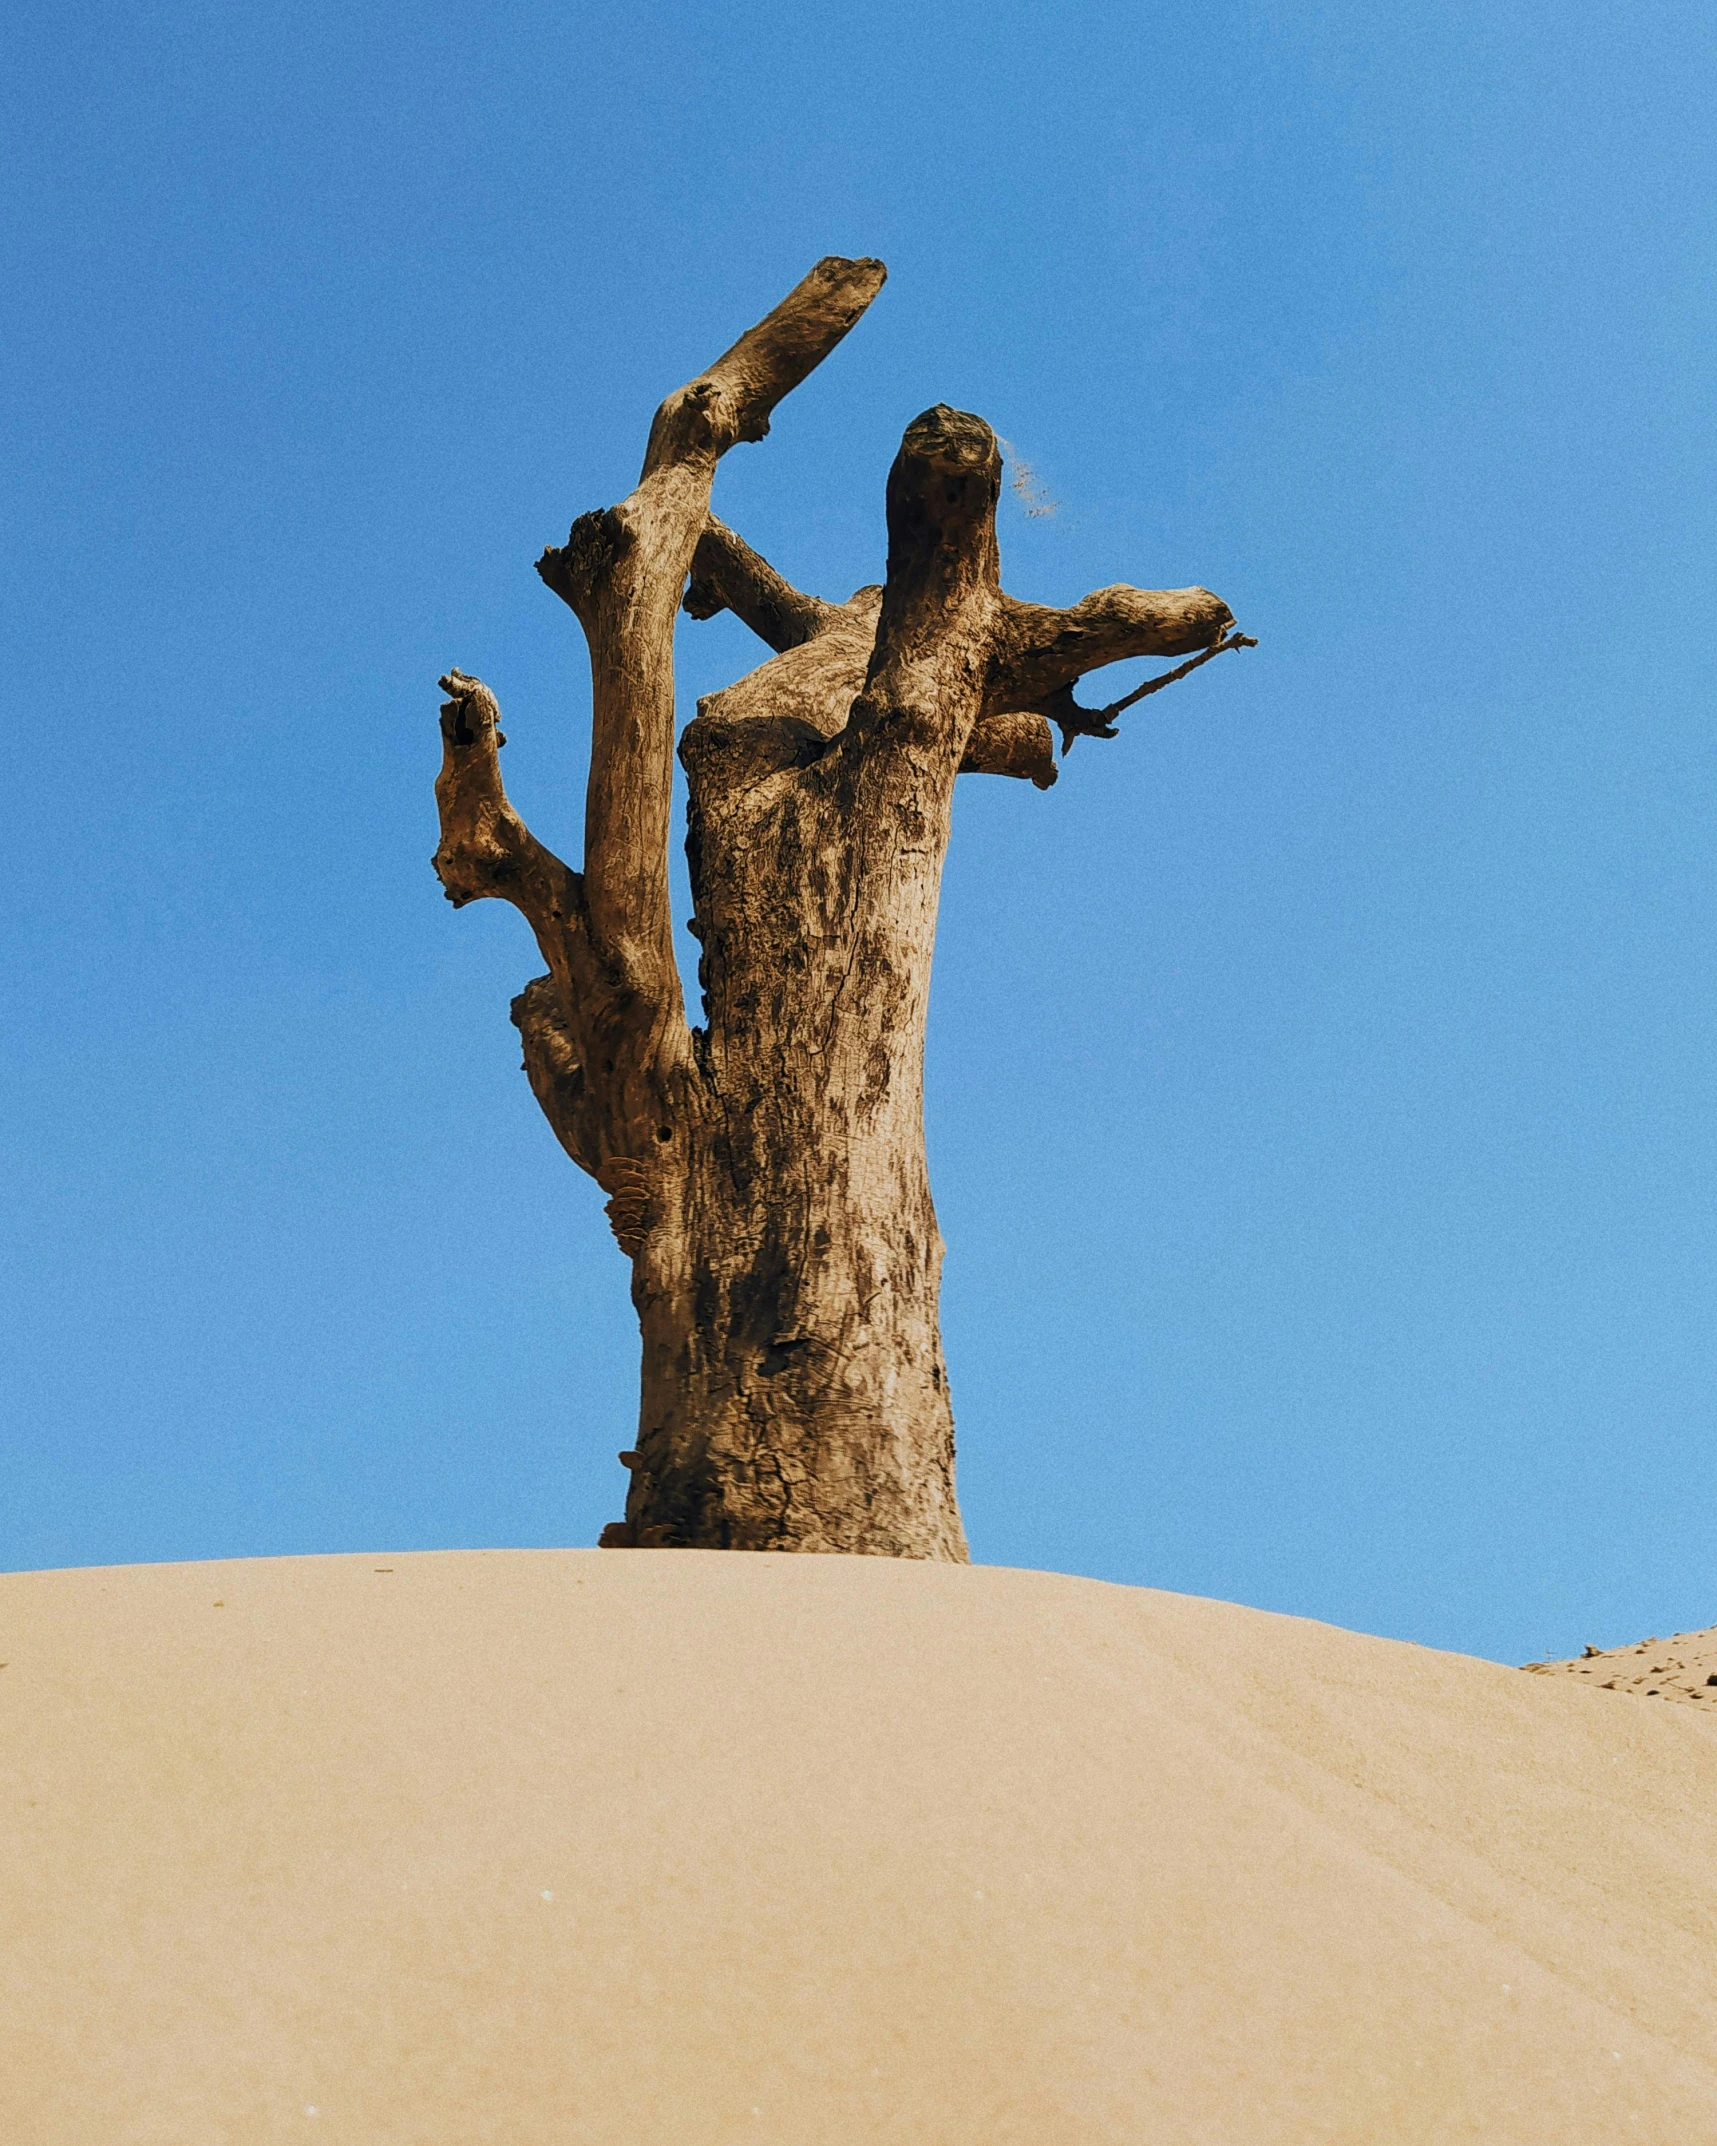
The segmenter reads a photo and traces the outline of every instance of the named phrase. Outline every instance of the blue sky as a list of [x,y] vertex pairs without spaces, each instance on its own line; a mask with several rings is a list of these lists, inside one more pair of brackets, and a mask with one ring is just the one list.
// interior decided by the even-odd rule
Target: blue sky
[[[49,7],[21,0],[1,96],[8,863],[0,938],[0,1566],[590,1540],[619,1511],[635,1406],[635,1329],[597,1191],[560,1157],[520,1078],[506,1001],[537,965],[521,921],[495,904],[454,915],[431,877],[438,670],[457,662],[500,693],[513,795],[543,838],[576,854],[588,691],[576,625],[530,570],[575,514],[629,489],[651,409],[827,252],[881,254],[891,282],[859,330],[719,477],[717,508],[800,584],[837,597],[881,573],[883,479],[903,423],[937,399],[980,411],[1034,468],[1057,513],[1003,512],[1004,578],[1017,595],[1062,602],[1111,581],[1216,587],[1260,640],[1078,746],[1057,789],[963,783],[939,940],[928,1092],[965,1509],[976,1556],[1206,1593],[1517,1660],[1717,1618],[1717,773],[1711,730],[1717,27],[1686,5],[793,5]],[[726,618],[681,633],[685,706],[760,653]]]

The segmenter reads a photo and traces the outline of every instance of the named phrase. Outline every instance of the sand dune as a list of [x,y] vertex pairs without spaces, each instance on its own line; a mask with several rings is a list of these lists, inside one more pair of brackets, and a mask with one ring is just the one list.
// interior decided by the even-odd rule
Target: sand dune
[[1570,1660],[1526,1665],[1531,1674],[1584,1678],[1600,1688],[1683,1703],[1705,1705],[1717,1713],[1717,1627],[1609,1650],[1588,1647],[1582,1656]]
[[1717,1729],[1703,1713],[1216,1603],[1030,1573],[838,1559],[630,1552],[324,1558],[14,1575],[0,1587],[0,2135],[12,2146],[480,2146],[1088,2146],[1414,2146],[1414,2142],[1694,2146],[1717,2137]]

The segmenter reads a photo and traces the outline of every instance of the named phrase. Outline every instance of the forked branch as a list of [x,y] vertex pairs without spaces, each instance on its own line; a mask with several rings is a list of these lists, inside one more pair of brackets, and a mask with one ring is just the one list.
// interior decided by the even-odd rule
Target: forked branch
[[[1116,736],[1112,718],[1143,698],[1182,679],[1221,652],[1257,645],[1255,638],[1239,633],[1227,604],[1204,588],[1150,591],[1119,585],[1090,594],[1076,605],[1061,611],[1005,599],[985,704],[992,710],[1030,710],[1059,725],[1065,753],[1077,735]],[[1089,671],[1135,656],[1182,654],[1197,651],[1171,671],[1147,680],[1124,697],[1099,709],[1086,708],[1075,699],[1074,683]]]
[[1176,683],[1223,652],[1258,646],[1257,638],[1236,631],[1225,631],[1208,647],[1167,672],[1150,677],[1126,695],[1098,709],[1086,708],[1076,700],[1071,687],[1064,688],[1050,700],[1045,711],[1061,730],[1063,755],[1079,735],[1113,738],[1120,734],[1112,719],[1143,699]]
[[[861,315],[885,279],[881,262],[830,258],[819,263],[773,312],[656,411],[639,486],[618,506],[575,522],[566,546],[543,554],[537,571],[578,614],[589,644],[593,685],[592,748],[587,795],[583,884],[589,935],[597,955],[615,976],[632,1010],[614,1044],[615,1081],[628,1092],[627,1115],[651,1115],[645,1090],[664,1059],[689,1047],[682,1011],[669,896],[668,864],[675,732],[672,637],[681,594],[708,522],[710,490],[718,457],[736,442],[764,437],[774,406],[830,352]],[[781,585],[765,589],[743,547],[719,547],[734,597],[779,631],[787,630]]]
[[526,1070],[549,1121],[572,1157],[593,1174],[614,1136],[599,1107],[604,1099],[587,1090],[582,1068],[587,1039],[614,1016],[614,989],[589,945],[581,878],[531,834],[507,799],[497,755],[505,740],[495,697],[481,681],[453,669],[439,683],[449,697],[441,709],[443,765],[435,786],[442,838],[432,863],[449,899],[456,907],[483,898],[507,899],[527,919],[550,970],[514,1002],[514,1017],[524,1038]]
[[561,956],[566,933],[579,931],[582,921],[582,895],[578,876],[532,835],[509,803],[500,772],[497,752],[505,742],[498,706],[490,690],[479,680],[454,669],[438,681],[449,697],[442,707],[443,766],[435,786],[442,838],[432,863],[448,897],[456,907],[489,896],[508,900],[526,917],[552,965]]

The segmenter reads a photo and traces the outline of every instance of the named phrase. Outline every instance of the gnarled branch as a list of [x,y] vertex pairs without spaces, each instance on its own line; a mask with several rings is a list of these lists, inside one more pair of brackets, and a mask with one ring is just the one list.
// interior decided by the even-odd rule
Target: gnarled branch
[[1071,686],[1059,689],[1046,703],[1046,714],[1061,728],[1063,756],[1078,736],[1087,735],[1111,739],[1120,734],[1112,719],[1145,698],[1176,683],[1223,652],[1258,646],[1257,638],[1236,631],[1225,631],[1209,646],[1167,672],[1150,677],[1120,699],[1093,710],[1077,702]]
[[[802,701],[818,712],[840,706],[835,673],[844,661],[852,669],[849,699],[859,692],[874,646],[881,589],[863,588],[842,605],[799,591],[745,541],[712,514],[698,543],[682,610],[700,620],[729,609],[779,654],[829,635],[831,659],[816,668],[814,693],[804,692],[812,679],[788,678],[781,667],[769,665],[720,697],[724,720],[780,724],[783,711]],[[958,771],[1016,777],[1048,789],[1057,779],[1053,742],[1043,715],[1027,712],[1003,712],[977,718]],[[817,725],[823,737],[832,737],[839,723]]]
[[543,554],[538,573],[578,613],[589,643],[593,685],[592,750],[587,794],[583,886],[590,939],[625,990],[632,1010],[610,1053],[628,1117],[654,1116],[647,1091],[657,1070],[689,1047],[675,959],[667,864],[675,735],[672,647],[675,617],[707,516],[717,458],[738,441],[764,437],[772,408],[836,346],[879,290],[886,274],[879,262],[830,258],[819,263],[773,312],[656,412],[639,486],[618,507],[579,518],[565,547]]
[[[909,426],[889,482],[890,578],[885,592],[861,591],[844,606],[800,592],[730,529],[711,515],[699,540],[683,609],[699,619],[729,608],[781,655],[824,636],[850,644],[817,668],[823,705],[834,706],[833,673],[856,652],[855,632],[869,632],[868,684],[916,638],[919,660],[969,598],[995,592],[979,634],[962,637],[968,654],[976,638],[988,648],[985,687],[958,765],[959,772],[1013,776],[1047,789],[1057,780],[1050,721],[1060,726],[1064,754],[1076,735],[1116,736],[1111,718],[1228,649],[1257,644],[1235,630],[1228,607],[1206,590],[1148,591],[1121,585],[1095,592],[1068,610],[1022,603],[997,590],[993,497],[969,480],[988,469],[996,442],[983,421],[939,405]],[[1191,646],[1201,653],[1104,708],[1087,709],[1074,697],[1073,682],[1087,671],[1138,654],[1173,654]],[[803,699],[801,680],[770,664],[718,699],[723,721],[781,723],[782,703]],[[876,694],[856,711],[860,730],[876,727]],[[762,750],[761,766],[781,765],[782,741],[773,740]],[[870,624],[877,592],[882,595],[881,618]]]
[[531,834],[507,799],[497,755],[505,740],[495,697],[481,681],[454,669],[438,681],[449,697],[442,707],[443,765],[435,785],[442,840],[432,862],[449,900],[457,907],[481,898],[507,899],[525,915],[550,963],[572,984],[568,944],[582,936],[583,906],[579,877]]
[[873,670],[913,658],[944,638],[950,625],[977,593],[989,601],[1000,580],[995,520],[1002,462],[994,433],[982,419],[942,404],[923,412],[907,428],[889,476],[886,495],[888,561]]
[[571,1157],[594,1175],[614,1139],[614,1129],[584,1078],[585,1039],[616,1016],[615,987],[589,945],[581,878],[530,833],[506,796],[497,756],[505,740],[495,697],[480,680],[453,669],[439,682],[449,697],[442,707],[443,765],[435,786],[442,838],[432,863],[449,899],[456,907],[483,898],[507,899],[524,915],[551,970],[514,1001],[513,1015],[525,1043],[525,1068],[548,1120]]
[[[1256,645],[1254,638],[1237,633],[1229,607],[1207,589],[1150,591],[1119,585],[1094,592],[1075,606],[1060,610],[1003,598],[984,704],[990,712],[1030,711],[1059,725],[1065,753],[1077,735],[1116,736],[1112,717],[1228,649]],[[1182,655],[1197,650],[1191,659],[1101,709],[1087,709],[1075,699],[1074,683],[1087,672],[1138,655]]]
[[1092,670],[1138,655],[1183,655],[1210,647],[1234,622],[1228,605],[1205,588],[1151,591],[1120,585],[1096,591],[1064,610],[1004,598],[987,694],[988,705],[998,708],[1034,708]]
[[697,544],[682,608],[691,617],[702,620],[728,609],[777,653],[802,645],[832,622],[840,608],[798,590],[734,532],[711,515]]
[[764,439],[774,407],[816,368],[858,321],[887,278],[881,261],[829,256],[820,260],[785,299],[699,376],[660,405],[653,422],[642,473],[644,481],[660,468],[706,457],[712,461],[737,443]]
[[888,477],[886,497],[888,540],[887,572],[864,687],[852,707],[846,737],[849,758],[896,747],[933,757],[941,750],[952,751],[949,776],[960,766],[981,707],[981,695],[999,590],[995,516],[1002,464],[995,436],[984,420],[939,403],[909,424]]
[[1052,788],[1058,777],[1052,740],[1046,719],[1037,713],[1011,712],[979,717],[970,732],[958,772],[1000,775],[1028,780],[1041,789]]

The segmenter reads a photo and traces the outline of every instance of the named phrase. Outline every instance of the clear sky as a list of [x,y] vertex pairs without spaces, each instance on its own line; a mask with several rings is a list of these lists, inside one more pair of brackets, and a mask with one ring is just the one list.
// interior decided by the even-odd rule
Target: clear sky
[[[577,625],[531,572],[574,515],[630,488],[650,411],[827,252],[882,255],[891,280],[862,326],[718,478],[717,509],[803,586],[838,597],[881,574],[883,480],[903,423],[938,399],[981,412],[1033,467],[1057,512],[1003,511],[1004,576],[1015,594],[1062,603],[1106,582],[1213,586],[1260,639],[1076,748],[1055,791],[973,778],[960,786],[933,1005],[928,1108],[965,1510],[976,1556],[1206,1593],[1515,1660],[1717,1620],[1717,773],[1712,734],[1717,27],[1686,0],[1137,5],[740,0],[728,6],[14,4],[0,104],[6,849],[0,976],[0,1566],[464,1545],[587,1544],[620,1510],[635,1413],[635,1327],[598,1192],[561,1157],[524,1086],[506,1002],[539,965],[521,920],[494,903],[454,915],[431,876],[438,671],[456,662],[500,694],[513,796],[542,837],[576,857],[588,690]],[[725,618],[681,631],[685,707],[761,653]]]

